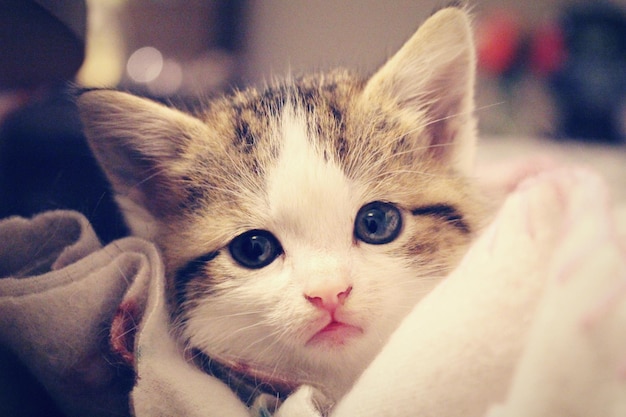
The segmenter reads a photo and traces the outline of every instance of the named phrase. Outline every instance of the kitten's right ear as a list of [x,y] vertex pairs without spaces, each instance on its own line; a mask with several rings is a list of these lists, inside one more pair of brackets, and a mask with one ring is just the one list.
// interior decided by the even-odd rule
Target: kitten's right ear
[[81,94],[78,98],[77,102],[85,133],[91,148],[112,185],[126,217],[130,224],[128,209],[124,206],[135,205],[147,210],[154,218],[164,217],[177,209],[185,197],[185,190],[180,183],[182,176],[181,157],[190,139],[206,132],[206,126],[196,118],[147,99],[137,97],[126,93],[109,90],[92,90]]
[[474,103],[473,99],[476,61],[470,19],[464,8],[450,7],[439,11],[429,18],[389,61],[367,81],[363,94],[363,103],[380,103],[402,115],[415,124],[424,126],[426,131],[423,139],[430,142],[415,144],[419,146],[431,146],[433,156],[439,163],[452,166],[462,172],[468,172],[472,165],[475,136]]

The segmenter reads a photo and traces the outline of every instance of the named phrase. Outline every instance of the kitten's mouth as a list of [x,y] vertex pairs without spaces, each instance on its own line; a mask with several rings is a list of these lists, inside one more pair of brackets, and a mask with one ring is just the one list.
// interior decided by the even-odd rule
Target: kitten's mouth
[[359,327],[338,321],[333,320],[316,333],[306,342],[306,346],[317,346],[324,345],[333,346],[333,347],[346,345],[350,340],[363,334],[363,330]]

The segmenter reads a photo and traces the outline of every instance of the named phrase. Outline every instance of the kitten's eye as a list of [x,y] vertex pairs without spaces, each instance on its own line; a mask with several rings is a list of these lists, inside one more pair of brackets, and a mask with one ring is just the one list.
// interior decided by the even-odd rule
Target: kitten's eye
[[402,216],[400,210],[392,204],[384,202],[376,201],[365,205],[358,212],[356,217],[354,231],[355,237],[366,243],[376,245],[389,243],[397,238],[402,228]]
[[256,269],[262,268],[270,264],[283,252],[281,245],[274,235],[265,230],[250,230],[234,238],[229,245],[229,249],[232,256],[239,264],[247,268]]

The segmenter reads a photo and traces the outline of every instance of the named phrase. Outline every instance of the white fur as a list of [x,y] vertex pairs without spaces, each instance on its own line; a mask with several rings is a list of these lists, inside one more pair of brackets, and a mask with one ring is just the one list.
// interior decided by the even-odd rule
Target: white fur
[[[364,185],[350,182],[333,160],[325,161],[314,145],[315,141],[307,130],[303,113],[296,108],[287,107],[282,116],[276,133],[283,144],[278,162],[268,174],[267,206],[258,209],[270,213],[269,223],[258,227],[266,228],[277,236],[284,248],[284,255],[265,268],[254,271],[245,271],[235,265],[228,255],[216,258],[228,268],[237,268],[238,275],[245,275],[236,283],[227,283],[228,295],[211,297],[193,310],[185,332],[193,346],[200,347],[211,356],[242,362],[283,375],[300,378],[322,388],[332,396],[341,396],[370,361],[408,310],[434,283],[430,280],[417,279],[418,271],[409,269],[400,258],[389,256],[395,244],[372,246],[356,242],[353,237],[354,216],[363,204]],[[305,294],[320,291],[339,291],[349,286],[354,287],[345,304],[337,312],[334,318],[364,330],[361,336],[347,340],[345,345],[324,344],[307,346],[307,341],[330,321],[330,316],[307,301]]]

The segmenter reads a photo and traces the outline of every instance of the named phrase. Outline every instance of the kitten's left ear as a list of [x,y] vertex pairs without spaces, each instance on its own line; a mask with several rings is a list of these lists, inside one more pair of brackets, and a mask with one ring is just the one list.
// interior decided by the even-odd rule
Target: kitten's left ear
[[143,225],[179,212],[190,192],[187,187],[184,155],[187,144],[197,137],[206,137],[207,127],[199,120],[184,113],[147,99],[112,90],[91,90],[81,94],[77,101],[84,131],[91,149],[114,189],[116,198],[133,233],[150,239],[151,229]]
[[393,107],[401,112],[402,116],[412,118],[416,124],[424,124],[425,130],[422,135],[430,140],[431,154],[441,163],[452,164],[458,171],[467,173],[472,169],[476,136],[475,130],[476,124],[473,116],[475,71],[476,60],[470,18],[463,9],[451,7],[441,10],[428,19],[404,45],[367,83],[363,93],[363,99],[370,103],[393,103]]

